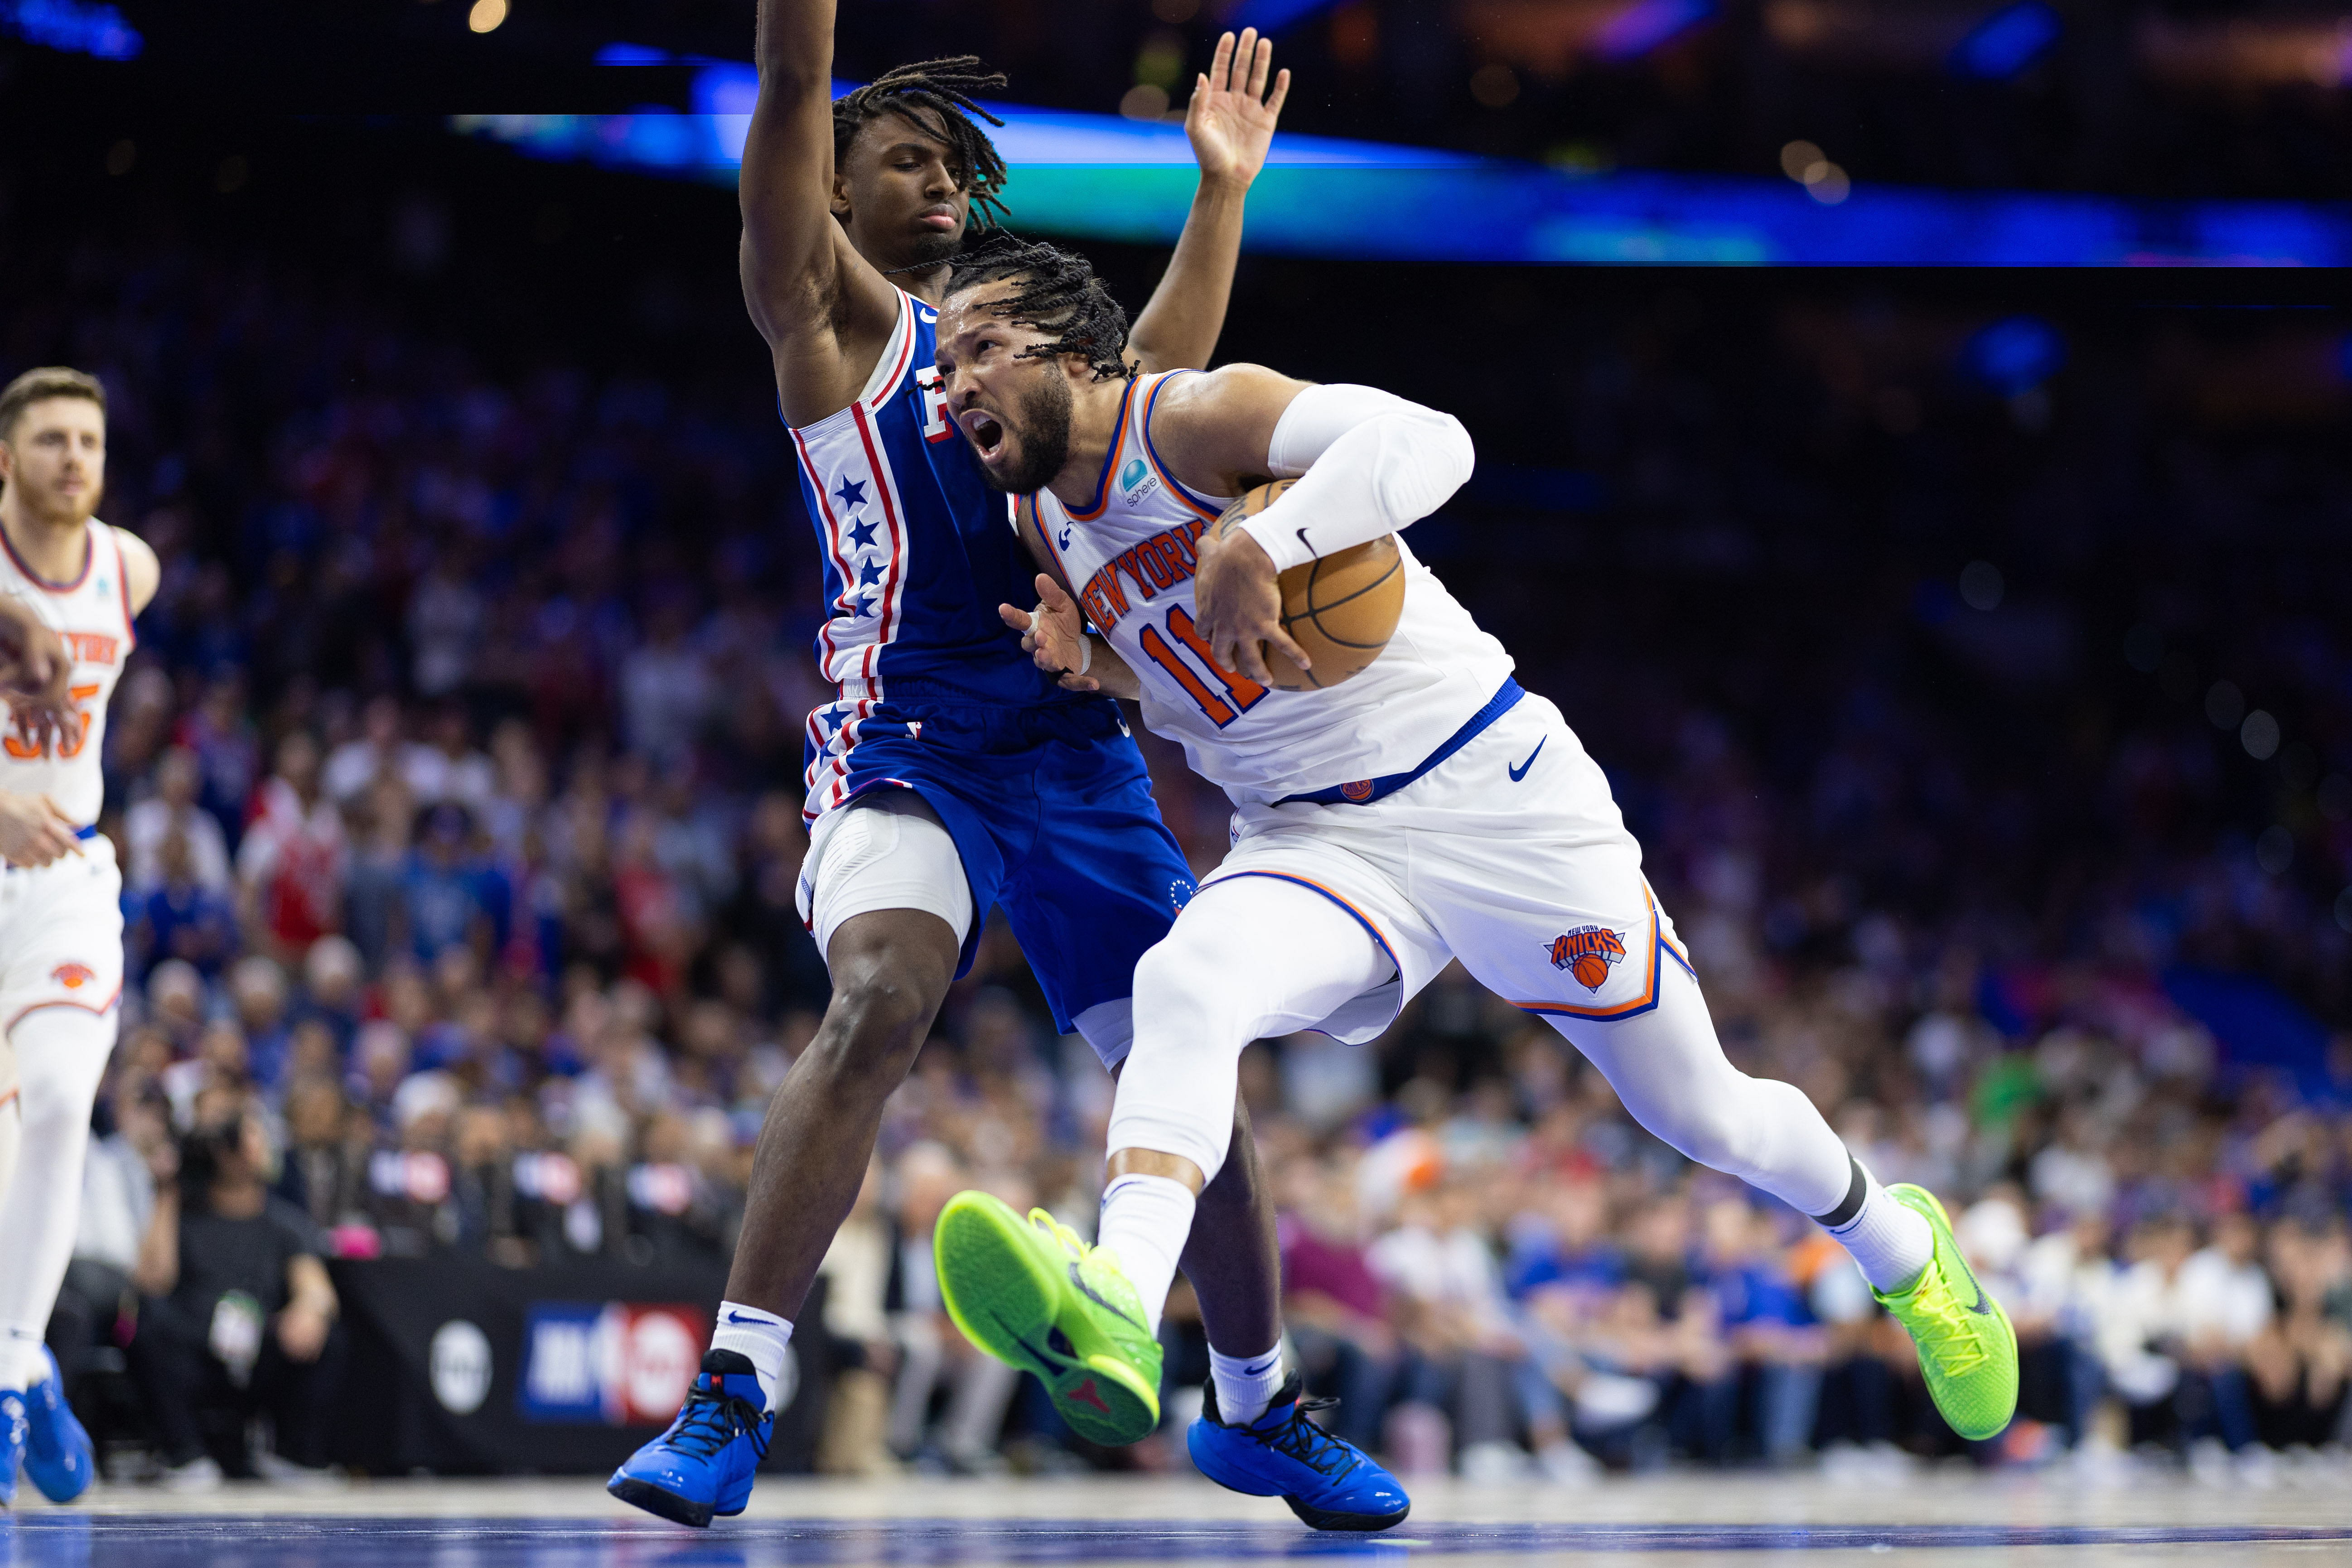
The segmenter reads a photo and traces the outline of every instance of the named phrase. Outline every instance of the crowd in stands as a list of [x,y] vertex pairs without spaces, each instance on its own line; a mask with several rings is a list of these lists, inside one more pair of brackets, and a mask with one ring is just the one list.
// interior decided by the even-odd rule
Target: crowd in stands
[[[2114,1462],[2160,1450],[2259,1476],[2342,1445],[2352,1372],[2352,678],[2346,624],[2315,607],[2343,563],[2343,459],[2290,411],[2264,436],[2169,401],[2151,369],[2210,352],[2192,340],[2121,349],[2084,329],[2069,383],[1996,398],[1919,365],[1969,313],[1927,304],[1791,305],[1719,331],[1674,295],[1641,310],[1565,318],[1538,395],[1408,365],[1390,384],[1459,410],[1503,479],[1424,527],[1430,555],[1607,765],[1738,1064],[1802,1087],[1878,1176],[1937,1190],[2027,1346],[2022,1417],[1982,1463]],[[0,368],[70,362],[104,376],[114,401],[110,518],[156,546],[165,573],[106,734],[107,831],[121,847],[129,973],[58,1344],[69,1373],[123,1347],[152,1405],[272,1409],[282,1458],[317,1462],[316,1411],[337,1353],[317,1260],[470,1254],[514,1267],[588,1257],[646,1268],[728,1256],[763,1108],[826,1005],[825,969],[794,910],[815,561],[754,353],[736,381],[488,366],[358,283],[258,254],[183,243],[22,258]],[[1960,1449],[1923,1397],[1912,1352],[1838,1248],[1796,1215],[1684,1161],[1639,1129],[1561,1038],[1451,971],[1361,1050],[1307,1035],[1252,1047],[1242,1073],[1281,1209],[1286,1313],[1296,1353],[1340,1429],[1410,1474],[1580,1477],[1678,1461],[1892,1467]],[[940,1315],[925,1238],[942,1202],[969,1184],[1090,1226],[1111,1087],[1081,1041],[1059,1037],[1000,921],[887,1116],[871,1179],[827,1266],[826,1321],[859,1374],[835,1380],[828,1468],[1172,1463],[1181,1446],[1086,1454]],[[2180,972],[2239,971],[2321,1043],[2266,1063],[2191,1010]],[[1223,847],[1223,801],[1151,742],[1162,807],[1200,868]],[[219,1454],[220,1429],[166,1414],[148,1434],[166,1466]],[[1181,1289],[1171,1313],[1171,1384],[1198,1387],[1206,1359]],[[1524,322],[1505,283],[1482,323]],[[2266,750],[2240,710],[2274,713]]]

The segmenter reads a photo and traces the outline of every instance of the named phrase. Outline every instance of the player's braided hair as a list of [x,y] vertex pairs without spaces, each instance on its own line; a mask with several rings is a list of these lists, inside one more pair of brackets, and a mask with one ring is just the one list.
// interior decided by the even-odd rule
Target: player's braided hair
[[1005,87],[1007,78],[988,68],[978,57],[962,56],[899,66],[835,100],[833,105],[836,169],[841,165],[856,135],[866,122],[892,113],[952,147],[959,177],[968,194],[973,222],[985,227],[1003,218],[1004,209],[997,195],[1006,178],[1005,165],[978,119],[1000,127],[1003,121],[980,106],[972,95]]
[[1124,356],[1129,330],[1126,312],[1102,283],[1085,257],[1042,242],[1024,242],[1000,231],[955,259],[947,288],[950,294],[993,281],[1019,279],[1016,289],[990,307],[991,314],[1060,336],[1024,350],[1017,357],[1050,357],[1066,353],[1083,355],[1093,368],[1096,380],[1133,378],[1138,368]]

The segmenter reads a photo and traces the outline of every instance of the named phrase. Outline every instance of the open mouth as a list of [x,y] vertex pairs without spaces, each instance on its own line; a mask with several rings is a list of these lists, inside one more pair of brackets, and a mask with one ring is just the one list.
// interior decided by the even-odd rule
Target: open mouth
[[1000,452],[1004,443],[1005,432],[1001,423],[986,413],[975,410],[967,413],[963,417],[963,428],[982,458],[992,458]]

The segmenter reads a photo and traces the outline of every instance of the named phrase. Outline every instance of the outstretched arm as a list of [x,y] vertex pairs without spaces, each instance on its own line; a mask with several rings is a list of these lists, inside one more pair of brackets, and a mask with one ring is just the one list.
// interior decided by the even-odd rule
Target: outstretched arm
[[1202,174],[1187,221],[1162,279],[1132,327],[1129,347],[1146,372],[1206,367],[1221,331],[1238,257],[1247,189],[1264,164],[1291,76],[1287,68],[1274,76],[1268,93],[1272,44],[1246,28],[1237,43],[1231,33],[1220,38],[1210,71],[1199,77],[1184,121]]
[[834,412],[856,394],[863,371],[895,323],[898,302],[890,285],[853,250],[831,210],[835,174],[831,78],[835,0],[759,0],[755,52],[760,86],[744,147],[738,193],[744,223],[740,264],[747,307],[772,352],[784,416],[791,424],[804,424]]
[[1141,690],[1139,679],[1107,640],[1088,636],[1080,608],[1051,574],[1041,573],[1034,579],[1040,599],[1033,613],[1009,604],[1000,604],[1000,616],[1007,626],[1023,634],[1023,647],[1039,668],[1055,674],[1062,689],[1139,700]]

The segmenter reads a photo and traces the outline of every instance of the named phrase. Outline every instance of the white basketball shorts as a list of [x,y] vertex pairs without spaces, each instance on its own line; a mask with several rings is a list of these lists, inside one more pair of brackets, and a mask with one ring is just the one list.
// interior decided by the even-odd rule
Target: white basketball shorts
[[44,868],[10,867],[0,872],[0,1031],[11,1031],[26,1014],[49,1006],[71,1007],[111,1016],[119,1001],[123,974],[121,889],[112,843],[101,834],[78,842],[79,851]]
[[1197,894],[1194,916],[1213,909],[1213,888],[1238,877],[1273,877],[1310,888],[1348,910],[1389,954],[1399,977],[1334,1013],[1320,1028],[1349,1043],[1365,1043],[1385,1030],[1408,1000],[1456,957],[1480,983],[1527,1012],[1601,1021],[1638,1016],[1656,1006],[1665,964],[1690,964],[1641,870],[1641,849],[1625,828],[1604,776],[1550,700],[1529,693],[1439,767],[1391,795],[1367,804],[1244,805],[1234,815],[1233,848]]

